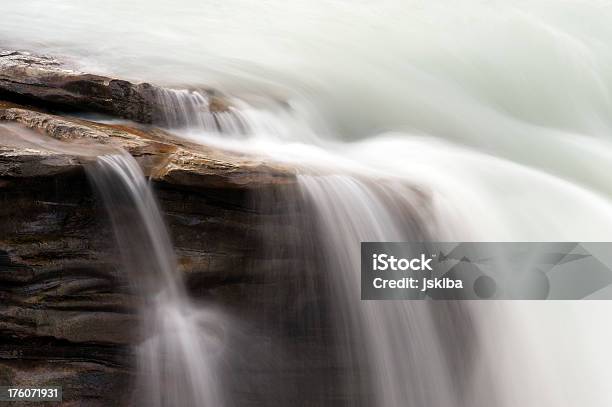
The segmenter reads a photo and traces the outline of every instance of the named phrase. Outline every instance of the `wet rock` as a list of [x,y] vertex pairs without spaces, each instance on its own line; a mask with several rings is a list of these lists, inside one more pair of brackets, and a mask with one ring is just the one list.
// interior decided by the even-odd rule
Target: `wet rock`
[[[0,383],[10,383],[16,387],[40,387],[61,385],[63,390],[61,406],[81,406],[100,407],[112,405],[130,405],[130,394],[126,389],[126,383],[133,382],[133,374],[130,370],[93,362],[81,361],[75,361],[67,362],[62,356],[66,354],[61,346],[43,343],[35,343],[30,346],[34,354],[24,352],[13,358],[0,357]],[[33,402],[12,402],[12,406],[31,406]],[[37,355],[59,355],[55,358],[32,356]],[[92,354],[100,350],[92,349],[84,349]],[[49,406],[57,404],[44,403]]]
[[[164,124],[168,115],[172,116],[175,112],[168,112],[164,110],[171,108],[163,96],[175,91],[146,83],[136,83],[100,75],[95,75],[81,72],[65,63],[51,57],[18,51],[0,50],[0,100],[9,100],[22,104],[28,104],[64,112],[92,112],[127,119],[146,124]],[[215,90],[198,90],[208,101],[208,109],[214,119],[218,121],[217,114],[232,114],[229,101]]]
[[0,177],[23,177],[52,176],[65,171],[69,171],[76,168],[80,165],[77,160],[73,157],[66,155],[42,152],[34,149],[0,146]]
[[[0,382],[14,385],[31,386],[55,383],[64,385],[64,405],[128,405],[134,367],[134,346],[140,342],[138,303],[117,260],[119,256],[111,226],[101,202],[91,188],[84,170],[102,146],[106,151],[126,150],[135,157],[152,181],[175,244],[179,266],[194,297],[211,300],[250,318],[260,318],[262,297],[256,295],[266,283],[267,274],[278,267],[277,261],[265,259],[261,253],[263,231],[279,221],[277,212],[262,213],[252,196],[266,190],[295,187],[295,171],[263,158],[228,152],[187,142],[159,129],[132,125],[111,125],[51,114],[13,103],[0,102],[0,305]],[[57,150],[58,144],[71,147],[65,151]],[[29,138],[45,141],[42,145],[30,142]],[[18,134],[28,135],[25,141]]]
[[[57,140],[93,146],[91,155],[96,155],[95,147],[99,145],[109,148],[108,153],[122,149],[133,155],[140,163],[146,174],[155,180],[179,186],[213,188],[257,188],[277,184],[295,183],[295,170],[264,158],[221,151],[221,150],[186,142],[158,129],[140,129],[124,125],[109,125],[73,118],[63,117],[16,107],[3,108],[0,103],[0,123],[15,123]],[[7,175],[21,173],[44,175],[46,170],[58,172],[71,169],[87,161],[81,156],[55,153],[35,148],[0,146],[0,174],[4,171]],[[0,128],[0,135],[10,136],[10,130]]]
[[228,187],[243,188],[250,188],[267,185],[291,183],[295,182],[293,174],[283,167],[252,157],[229,156],[221,152],[212,155],[201,152],[194,152],[179,148],[169,156],[166,164],[153,174],[153,179],[173,184],[194,187],[205,185],[209,187],[220,188]]
[[5,95],[18,95],[23,99],[71,110],[98,112],[146,123],[152,122],[155,103],[153,87],[146,83],[136,84],[126,81],[102,76],[83,73],[69,68],[54,58],[16,51],[1,51],[0,56],[0,90],[4,91]]

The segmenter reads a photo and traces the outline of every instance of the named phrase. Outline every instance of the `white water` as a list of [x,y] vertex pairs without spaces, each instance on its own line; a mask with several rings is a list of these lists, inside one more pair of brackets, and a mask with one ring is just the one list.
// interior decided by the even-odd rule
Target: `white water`
[[177,264],[169,236],[148,182],[134,159],[128,153],[99,156],[96,163],[88,172],[104,202],[111,220],[122,258],[122,263],[135,292],[142,297],[141,311],[143,322],[142,333],[144,340],[137,348],[139,368],[134,402],[139,405],[162,406],[192,406],[215,407],[224,405],[222,391],[216,370],[224,348],[220,334],[226,327],[228,319],[217,311],[195,306],[188,297],[177,269]]
[[159,104],[162,109],[159,120],[163,125],[172,129],[196,129],[201,132],[226,133],[238,135],[245,133],[248,129],[246,122],[242,119],[241,114],[236,108],[230,107],[228,111],[218,112],[212,112],[210,107],[211,103],[210,98],[204,93],[197,91],[166,89],[158,89],[157,99]]
[[[460,4],[429,1],[390,1],[378,2],[325,0],[248,2],[243,0],[197,1],[41,1],[21,1],[3,9],[0,42],[70,57],[81,67],[183,88],[215,87],[235,97],[249,137],[236,140],[219,135],[209,116],[192,118],[197,124],[183,134],[204,142],[271,154],[275,159],[298,162],[311,172],[341,174],[340,178],[302,178],[302,184],[320,219],[326,220],[330,251],[338,253],[343,281],[350,285],[354,265],[348,260],[360,239],[391,240],[408,233],[397,225],[397,211],[382,208],[363,178],[403,184],[407,191],[397,190],[398,200],[412,199],[408,186],[415,186],[431,199],[431,206],[421,214],[432,237],[439,240],[608,241],[612,238],[612,77],[612,5],[604,1],[467,1]],[[612,333],[606,322],[611,309],[607,303],[485,303],[468,305],[477,320],[474,342],[479,344],[478,362],[462,373],[469,377],[465,406],[485,405],[495,397],[495,405],[522,406],[608,406],[612,398],[606,387],[611,380],[612,353],[607,349]],[[353,325],[367,324],[371,336],[386,331],[390,337],[369,339],[375,370],[385,371],[389,378],[376,383],[379,403],[400,406],[417,394],[431,394],[433,404],[444,405],[457,393],[443,372],[448,366],[435,345],[439,340],[430,328],[424,305],[396,305],[374,311],[347,299],[346,312],[353,306]],[[397,341],[392,335],[410,339],[414,351],[432,355],[421,361],[390,358],[382,344]],[[413,383],[399,383],[408,368],[426,368]],[[370,323],[370,311],[383,318]],[[491,382],[493,388],[478,387],[480,381]],[[184,110],[192,101],[174,106]],[[397,313],[407,317],[398,323]]]
[[[468,407],[509,406],[546,406],[607,405],[610,399],[606,386],[609,352],[601,351],[605,357],[589,347],[597,344],[600,351],[610,336],[608,330],[593,326],[593,314],[582,314],[564,304],[474,302],[434,304],[400,301],[359,301],[360,283],[360,241],[415,241],[439,236],[434,220],[426,207],[420,207],[418,194],[396,183],[376,184],[346,176],[333,175],[317,177],[302,176],[300,180],[307,199],[312,201],[316,210],[327,267],[332,273],[334,306],[346,311],[337,317],[338,333],[343,347],[356,340],[365,348],[364,363],[372,376],[376,406],[463,406]],[[400,215],[414,212],[422,219],[431,221],[429,230],[420,230]],[[607,320],[607,307],[588,305],[581,310],[592,312],[603,321]],[[582,319],[570,328],[556,325],[573,317]],[[442,318],[433,314],[434,309],[441,310]],[[591,371],[587,382],[581,375]],[[455,337],[465,335],[465,330],[469,339]],[[436,325],[441,322],[445,329]]]

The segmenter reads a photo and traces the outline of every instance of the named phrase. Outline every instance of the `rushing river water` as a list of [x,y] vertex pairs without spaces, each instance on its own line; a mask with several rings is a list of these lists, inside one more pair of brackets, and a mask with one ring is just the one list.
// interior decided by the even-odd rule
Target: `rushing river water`
[[[3,7],[0,44],[63,56],[84,70],[148,81],[178,89],[165,95],[168,124],[184,136],[205,143],[266,154],[309,170],[299,179],[303,195],[291,198],[306,201],[319,222],[312,240],[324,240],[337,303],[338,338],[360,335],[361,342],[353,345],[366,354],[356,363],[364,369],[378,406],[609,406],[612,395],[606,388],[611,379],[612,352],[606,349],[612,334],[607,322],[612,308],[605,303],[466,303],[460,311],[441,303],[363,304],[358,300],[356,259],[359,241],[422,238],[452,241],[612,241],[612,43],[612,3],[594,0],[560,1],[390,1],[377,2],[328,0],[294,1],[193,0],[163,1],[24,0]],[[210,114],[198,108],[208,103],[196,89],[214,87],[230,95],[236,113],[213,125]],[[468,355],[443,350],[453,346],[439,326],[443,322],[470,326],[472,347]],[[177,326],[167,327],[197,341],[187,321],[190,308],[172,294]],[[212,389],[191,404],[220,405]],[[209,370],[177,373],[207,383]],[[170,253],[157,261],[161,270],[173,267]],[[162,338],[148,341],[156,350],[165,343]],[[165,231],[149,230],[150,235],[163,240]],[[186,355],[169,352],[178,364]],[[109,158],[100,160],[107,167],[116,162]]]

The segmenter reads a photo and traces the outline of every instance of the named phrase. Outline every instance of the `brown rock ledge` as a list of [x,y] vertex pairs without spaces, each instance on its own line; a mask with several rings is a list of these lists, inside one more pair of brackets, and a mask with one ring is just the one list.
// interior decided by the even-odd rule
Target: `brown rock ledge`
[[224,151],[187,142],[157,128],[135,124],[112,125],[44,112],[41,108],[0,101],[0,385],[35,386],[58,384],[64,385],[64,405],[130,405],[129,391],[133,378],[133,345],[138,343],[138,314],[125,277],[116,259],[118,255],[109,221],[100,202],[92,191],[83,168],[92,158],[91,154],[74,154],[23,143],[14,133],[33,132],[36,137],[83,148],[90,146],[93,153],[100,145],[111,151],[121,148],[132,154],[152,181],[173,238],[181,272],[186,274],[188,287],[200,298],[207,298],[242,315],[262,310],[260,290],[266,286],[266,276],[284,263],[275,258],[267,259],[261,254],[263,230],[285,228],[282,212],[271,207],[264,210],[255,203],[260,192],[295,187],[294,170],[264,158]]
[[[125,125],[108,125],[75,118],[56,116],[0,102],[0,123],[16,123],[41,134],[61,141],[72,142],[76,141],[89,142],[117,149],[123,149],[133,155],[141,164],[146,174],[154,180],[187,187],[218,188],[257,188],[277,184],[286,184],[295,182],[295,172],[288,167],[271,162],[269,159],[224,151],[184,141],[168,133],[156,128],[145,130]],[[63,167],[68,172],[84,160],[75,156],[13,147],[0,146],[0,165],[4,161],[8,167],[4,169],[6,175],[19,173],[44,175],[45,171],[61,172]],[[50,161],[54,163],[53,168],[43,169],[40,165],[49,166]]]
[[[162,88],[148,83],[133,83],[125,80],[80,72],[73,67],[52,57],[11,50],[0,50],[0,99],[16,100],[21,103],[28,102],[47,108],[54,108],[64,111],[95,112],[149,124],[161,120],[161,103],[159,98]],[[212,90],[198,89],[200,93],[206,95],[210,101],[209,109],[213,113],[228,111],[229,103],[223,96]]]

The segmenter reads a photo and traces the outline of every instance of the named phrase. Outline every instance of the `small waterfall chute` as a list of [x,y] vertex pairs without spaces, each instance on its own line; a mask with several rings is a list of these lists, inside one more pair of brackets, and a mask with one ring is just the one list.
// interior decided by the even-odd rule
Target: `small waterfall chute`
[[142,299],[143,341],[137,348],[138,366],[138,380],[135,397],[139,404],[158,407],[171,406],[192,406],[217,407],[225,405],[219,376],[215,370],[224,350],[222,338],[228,323],[223,314],[214,309],[196,306],[189,298],[178,270],[170,238],[150,185],[134,159],[126,153],[99,156],[94,165],[88,167],[88,174],[103,200],[112,223],[121,256],[121,263],[134,290]]

